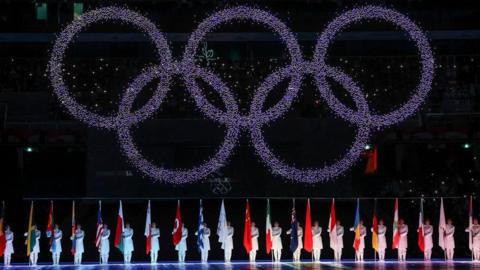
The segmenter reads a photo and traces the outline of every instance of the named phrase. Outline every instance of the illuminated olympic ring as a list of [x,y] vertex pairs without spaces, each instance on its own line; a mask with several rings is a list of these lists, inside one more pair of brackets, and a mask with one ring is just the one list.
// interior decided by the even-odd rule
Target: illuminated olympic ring
[[[225,165],[238,140],[241,129],[249,131],[255,150],[262,160],[274,173],[295,181],[304,182],[322,182],[333,178],[346,171],[359,157],[369,137],[371,129],[376,129],[400,122],[414,113],[423,102],[431,87],[434,69],[433,57],[427,38],[417,25],[405,16],[393,10],[375,6],[367,6],[350,10],[342,14],[330,22],[318,39],[312,61],[304,59],[298,42],[291,30],[277,18],[268,12],[248,7],[240,6],[219,11],[204,20],[192,34],[186,47],[181,61],[174,61],[166,39],[153,23],[143,16],[133,11],[117,7],[100,8],[86,13],[66,27],[56,39],[49,64],[49,76],[56,95],[69,112],[76,118],[89,125],[116,131],[124,154],[138,170],[156,180],[177,184],[200,180]],[[63,59],[67,48],[77,34],[94,22],[116,20],[131,24],[148,35],[157,50],[160,63],[144,70],[127,88],[121,99],[117,116],[104,116],[93,113],[79,103],[71,96],[63,78]],[[352,78],[337,68],[328,65],[325,61],[329,44],[341,30],[353,23],[367,19],[384,20],[394,24],[406,32],[417,47],[421,61],[421,74],[419,83],[410,99],[396,110],[383,115],[372,114],[363,93]],[[211,159],[193,168],[172,170],[156,166],[142,156],[134,143],[129,128],[148,118],[160,107],[169,89],[171,78],[178,74],[184,81],[198,108],[209,118],[225,126],[227,130],[224,141]],[[219,77],[211,72],[200,67],[195,62],[195,54],[199,45],[208,32],[212,31],[219,25],[233,20],[247,20],[265,25],[278,35],[290,54],[291,63],[268,75],[255,92],[248,115],[242,115],[231,91]],[[354,125],[357,133],[353,143],[343,158],[321,168],[312,168],[301,169],[288,165],[273,154],[263,138],[262,127],[286,113],[297,95],[305,75],[313,75],[320,94],[335,114]],[[138,93],[153,79],[159,79],[157,89],[150,100],[141,108],[132,112],[132,105]],[[264,112],[262,108],[268,94],[276,85],[286,79],[290,79],[287,91],[279,102]],[[356,111],[344,105],[335,97],[327,81],[327,77],[339,83],[349,92],[356,106]],[[225,105],[226,111],[219,110],[207,100],[195,79],[201,79],[209,84],[221,97]]]

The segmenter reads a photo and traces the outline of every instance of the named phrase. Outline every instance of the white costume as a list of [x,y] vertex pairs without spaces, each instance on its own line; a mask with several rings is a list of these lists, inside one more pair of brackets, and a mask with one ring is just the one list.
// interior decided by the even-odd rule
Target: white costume
[[280,227],[273,227],[272,230],[272,246],[273,254],[275,262],[280,262],[281,258],[282,249],[283,247],[281,238],[282,230]]
[[[52,254],[53,265],[59,265],[60,255],[62,251],[61,238],[62,240],[62,231],[58,229],[55,229],[53,233],[52,246],[51,244],[50,251]],[[55,247],[55,250],[53,250],[53,247]]]
[[468,228],[464,231],[469,232],[471,232],[472,236],[472,244],[471,242],[472,247],[473,257],[474,261],[480,261],[480,225],[478,224],[472,224],[471,228]]
[[224,258],[225,262],[229,263],[231,260],[232,253],[233,247],[233,242],[234,228],[231,226],[227,226],[227,235],[224,243],[222,248],[224,249]]
[[[41,232],[39,230],[35,229],[36,230],[32,232],[32,237],[35,237],[35,244],[32,248],[31,246],[32,251],[30,252],[29,261],[31,265],[37,265],[38,258],[38,254],[40,251],[40,245],[39,241],[41,236]],[[28,232],[24,234],[27,238],[28,236]]]
[[[378,227],[377,238],[378,236],[378,249],[379,261],[384,261],[385,259],[385,251],[387,247],[386,239],[386,235],[387,227],[384,225],[379,224]],[[373,228],[371,228],[372,233],[373,232]]]
[[455,226],[448,224],[446,224],[444,230],[445,250],[447,259],[449,260],[453,260],[455,246],[454,235],[455,230]]
[[432,260],[431,259],[432,250],[433,246],[433,241],[432,237],[433,233],[433,227],[430,225],[423,225],[424,239],[424,259],[428,261]]
[[134,230],[131,228],[124,228],[123,233],[122,231],[123,243],[123,248],[124,262],[125,264],[129,264],[131,262],[132,254],[133,250],[134,252],[133,240],[133,236]]
[[[343,226],[340,225],[336,225],[336,234],[337,238],[335,243],[333,243],[331,242],[335,240],[334,239],[330,239],[330,246],[333,247],[334,251],[334,257],[335,261],[339,261],[341,260],[343,245],[343,240],[344,230]],[[330,232],[330,230],[327,231]]]
[[77,228],[74,235],[72,240],[74,241],[75,249],[74,260],[74,264],[81,264],[82,262],[82,258],[84,251],[84,246],[83,242],[84,238],[84,231],[80,229]]
[[320,262],[321,251],[323,248],[323,244],[321,236],[322,230],[322,228],[318,226],[314,226],[313,228],[312,226],[313,245],[313,253],[314,261],[316,262]]
[[159,239],[160,235],[160,231],[159,228],[151,228],[151,249],[150,253],[151,263],[156,263],[158,258],[158,251],[160,250]]
[[4,265],[8,266],[11,262],[11,256],[14,252],[13,243],[14,238],[14,234],[12,231],[8,230],[6,230],[5,233],[6,245],[4,251]]
[[258,228],[254,226],[252,226],[251,229],[251,236],[252,248],[249,254],[249,258],[250,262],[254,262],[256,259],[256,254],[259,248],[258,242],[259,232]]
[[182,237],[179,243],[175,246],[175,250],[177,250],[178,254],[178,261],[183,263],[184,262],[185,262],[186,253],[187,249],[187,245],[188,229],[182,225]]
[[[298,262],[300,261],[301,251],[303,247],[303,228],[300,226],[298,226],[297,229],[297,247],[293,253],[293,261]],[[291,230],[290,228],[287,232],[287,234],[291,234]]]
[[104,229],[101,238],[101,243],[99,253],[100,251],[100,258],[101,264],[108,264],[109,255],[110,247],[109,237],[110,235],[110,230],[108,229]]
[[[360,243],[358,248],[359,249],[355,251],[355,260],[358,261],[363,261],[364,256],[365,242],[365,238],[367,231],[365,226],[364,225],[360,225]],[[355,228],[351,226],[350,231],[355,231]],[[355,247],[355,239],[354,242],[353,247]]]
[[201,247],[201,260],[204,264],[205,263],[208,261],[208,255],[210,248],[210,242],[209,238],[211,233],[210,229],[207,227],[203,227],[202,225],[202,239],[203,247]]
[[400,237],[398,247],[398,260],[401,261],[405,261],[406,259],[406,254],[408,246],[408,225],[404,224],[403,224],[398,227]]

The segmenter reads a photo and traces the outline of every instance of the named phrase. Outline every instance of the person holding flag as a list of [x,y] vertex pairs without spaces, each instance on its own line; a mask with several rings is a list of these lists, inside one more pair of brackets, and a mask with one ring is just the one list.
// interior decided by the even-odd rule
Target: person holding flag
[[230,263],[231,261],[232,251],[234,247],[233,248],[233,243],[234,227],[232,226],[231,225],[230,221],[227,221],[226,234],[225,242],[223,246],[224,252],[224,259],[226,263]]
[[155,222],[154,221],[151,225],[151,247],[150,254],[151,262],[152,264],[156,264],[158,259],[158,253],[160,249],[159,240],[160,234],[160,230],[157,226]]
[[99,251],[100,255],[100,260],[101,264],[108,264],[109,255],[110,249],[110,244],[109,240],[110,234],[110,229],[108,229],[108,225],[105,223],[103,223],[102,230],[100,247]]
[[62,246],[61,242],[62,236],[62,232],[59,228],[59,224],[55,224],[52,236],[48,236],[48,232],[47,230],[47,235],[48,237],[52,237],[50,251],[52,254],[53,265],[59,265],[60,257],[62,250]]
[[178,199],[177,204],[176,216],[174,222],[174,227],[172,233],[172,240],[175,247],[175,251],[176,249],[178,253],[178,261],[181,263],[185,262],[186,253],[187,249],[187,245],[186,241],[188,236],[188,229],[183,225],[181,213],[180,202]]
[[315,262],[320,262],[321,252],[323,248],[323,244],[321,235],[322,231],[322,227],[319,226],[319,222],[315,221],[313,226],[311,230],[312,230],[312,240],[313,257]]
[[[385,260],[385,251],[387,247],[386,238],[386,234],[387,228],[384,224],[384,223],[383,219],[380,219],[376,225],[376,216],[374,216],[374,220],[373,225],[371,229],[372,235],[372,245],[377,253],[379,257],[379,261],[382,262]],[[376,238],[375,240],[375,236],[376,234]]]
[[25,233],[25,237],[27,237],[27,254],[29,257],[29,261],[31,265],[36,266],[37,264],[38,259],[38,255],[40,251],[40,245],[41,231],[37,229],[37,228],[36,224],[31,224],[29,232]]
[[425,223],[423,224],[424,252],[424,258],[426,261],[430,261],[431,259],[432,250],[433,246],[433,227],[431,224],[430,219],[426,218],[428,219],[425,219]]
[[441,198],[440,205],[439,225],[438,228],[439,237],[438,242],[439,240],[439,245],[442,249],[444,251],[445,257],[446,259],[445,242],[445,235],[444,231],[446,226],[445,211],[444,209],[443,198]]
[[465,231],[469,233],[469,243],[470,248],[472,251],[473,255],[473,259],[476,263],[480,261],[480,225],[477,218],[472,218],[471,224],[470,225]]
[[423,206],[423,197],[420,201],[420,205],[419,220],[417,231],[417,243],[420,250],[424,253],[424,257],[426,257],[425,250],[425,244],[424,225]]
[[272,236],[272,241],[271,250],[273,250],[273,254],[274,260],[277,263],[281,261],[281,257],[283,246],[281,236],[282,232],[282,228],[279,226],[279,222],[274,222],[274,227],[270,230],[272,231],[271,238]]
[[[14,238],[14,234],[11,230],[10,226],[6,224],[5,228],[5,232],[3,232],[3,227],[1,232],[2,233],[5,240],[4,249],[0,250],[0,255],[4,255],[4,265],[8,267],[11,263],[11,256],[14,252],[13,243]],[[2,217],[2,222],[3,222],[3,218]],[[1,225],[3,226],[3,223]]]
[[203,263],[207,263],[208,261],[208,256],[210,248],[210,242],[209,238],[211,233],[210,229],[208,227],[206,222],[202,222],[200,230],[199,228],[199,232],[196,232],[197,238],[198,236],[197,243],[198,245],[200,250],[201,256],[201,262]]
[[448,261],[452,261],[454,256],[455,242],[454,238],[455,228],[452,219],[449,218],[445,227],[444,228],[444,238],[445,244],[446,256]]
[[355,260],[360,262],[363,261],[365,244],[366,228],[363,224],[363,221],[364,220],[360,219],[360,206],[359,199],[357,199],[357,204],[355,216],[354,226],[350,228],[350,231],[353,231],[355,234],[353,246],[355,250]]
[[126,264],[130,264],[131,262],[132,254],[134,250],[133,239],[134,230],[131,228],[130,223],[127,222],[124,229],[122,233],[123,248],[124,262]]
[[406,261],[406,256],[408,245],[408,225],[404,223],[404,220],[400,218],[398,221],[398,233],[399,237],[398,244],[398,260],[402,262]]
[[329,233],[330,241],[330,248],[333,249],[334,253],[334,259],[335,261],[339,261],[341,260],[343,245],[343,239],[344,229],[340,222],[341,221],[336,219],[336,215],[334,199],[332,199],[332,201],[329,222],[327,232]]
[[303,229],[300,225],[300,223],[296,219],[295,207],[292,208],[291,228],[285,233],[290,236],[290,249],[293,254],[293,261],[296,262],[300,262],[301,252],[301,251],[303,247]]
[[252,221],[251,224],[251,250],[249,254],[249,258],[250,262],[255,262],[256,260],[256,255],[259,248],[258,239],[259,235],[259,231],[257,226],[256,228],[256,223]]
[[76,228],[74,234],[71,238],[73,242],[72,245],[75,249],[72,249],[74,257],[74,264],[79,266],[82,262],[82,258],[84,251],[84,245],[83,241],[85,235],[81,225],[77,223]]

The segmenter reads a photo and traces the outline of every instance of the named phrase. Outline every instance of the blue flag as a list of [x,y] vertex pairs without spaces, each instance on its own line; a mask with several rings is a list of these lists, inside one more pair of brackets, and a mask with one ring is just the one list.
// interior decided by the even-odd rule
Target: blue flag
[[203,240],[203,235],[204,231],[203,226],[204,221],[203,212],[203,206],[201,198],[200,200],[199,213],[198,220],[197,239],[197,244],[200,252],[204,245]]
[[297,249],[298,245],[297,225],[295,205],[293,201],[292,213],[291,220],[291,237],[290,248],[291,252],[293,252]]

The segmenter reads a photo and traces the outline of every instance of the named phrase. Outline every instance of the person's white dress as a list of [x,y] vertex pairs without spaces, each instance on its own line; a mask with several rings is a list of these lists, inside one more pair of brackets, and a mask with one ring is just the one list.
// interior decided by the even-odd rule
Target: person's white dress
[[160,235],[160,231],[159,228],[151,228],[151,249],[150,253],[151,263],[156,263],[158,259],[158,253],[160,249],[159,240]]
[[453,260],[454,255],[455,243],[454,236],[455,230],[455,226],[448,224],[446,224],[444,229],[445,237],[445,247],[446,255],[448,260]]
[[[334,251],[334,260],[336,261],[340,261],[342,256],[342,251],[344,246],[343,243],[344,227],[340,225],[336,225],[336,240],[333,244],[332,241],[334,241],[334,239],[330,239],[330,246],[333,247]],[[330,230],[327,231],[330,232]]]
[[313,228],[312,226],[313,245],[313,255],[315,263],[320,261],[321,251],[323,248],[323,244],[321,236],[322,230],[323,229],[319,226],[314,226]]
[[185,262],[187,247],[188,230],[187,228],[183,226],[182,229],[182,237],[179,243],[175,246],[175,250],[177,250],[178,254],[178,261],[182,263]]
[[398,257],[399,261],[405,261],[406,259],[406,254],[408,247],[408,225],[404,224],[401,224],[398,229],[400,234],[400,237],[398,247]]
[[110,248],[109,235],[110,237],[110,229],[104,229],[103,233],[101,237],[100,256],[102,265],[103,264],[108,264],[108,263]]
[[431,260],[431,257],[433,245],[433,237],[432,239],[433,233],[433,226],[429,225],[423,225],[424,239],[424,259],[427,260]]
[[234,228],[231,226],[227,226],[227,233],[224,245],[223,244],[224,254],[224,258],[225,262],[229,263],[231,261],[232,251],[234,247],[233,246],[233,242]]
[[254,226],[252,226],[251,229],[251,234],[252,248],[249,255],[249,258],[251,262],[255,262],[256,258],[256,254],[259,248],[258,242],[259,232],[258,228]]
[[[55,242],[51,244],[50,251],[52,254],[53,265],[59,265],[60,255],[62,251],[62,246],[61,242],[62,236],[62,231],[60,230],[55,229],[53,233],[53,239],[51,240]],[[53,250],[53,246],[55,245],[55,250]]]
[[14,238],[14,234],[12,231],[8,230],[5,232],[6,245],[4,251],[4,264],[7,266],[11,264],[11,255],[14,254],[13,242]]
[[472,241],[471,246],[472,244],[473,260],[476,261],[480,261],[480,225],[478,224],[471,224],[473,225],[465,230],[467,232],[471,232],[472,234]]
[[205,227],[201,230],[203,230],[202,237],[203,246],[201,249],[201,261],[205,263],[208,261],[208,255],[210,248],[210,242],[209,238],[211,233],[210,229],[207,227]]
[[[364,225],[360,225],[360,243],[358,248],[359,249],[355,251],[356,260],[359,261],[363,261],[365,245],[365,241],[366,233],[367,231],[365,226]],[[349,231],[355,231],[355,228],[353,227],[349,229],[351,230]],[[355,241],[354,239],[353,247],[355,247]]]
[[[36,228],[36,230],[32,232],[32,237],[35,237],[36,241],[35,240],[35,244],[32,248],[32,250],[30,253],[29,260],[31,265],[37,265],[38,257],[38,255],[40,251],[40,243],[41,234],[40,230],[37,230]],[[24,234],[27,238],[28,240],[28,232]]]
[[272,246],[273,254],[275,262],[280,262],[281,258],[282,249],[283,249],[282,241],[281,236],[282,232],[282,228],[278,227],[273,227],[272,230]]
[[[385,251],[387,247],[386,239],[386,235],[387,227],[384,225],[379,224],[378,227],[377,238],[378,236],[378,251],[379,261],[384,261],[385,259]],[[371,228],[371,232],[373,232],[373,228]]]
[[[293,260],[296,262],[300,261],[301,251],[303,247],[303,228],[300,226],[298,226],[297,229],[297,247],[293,253]],[[287,232],[287,235],[291,234],[291,230],[290,228]]]
[[80,229],[77,229],[75,232],[74,239],[73,239],[75,242],[75,247],[74,264],[76,264],[78,265],[82,263],[82,258],[84,251],[84,231]]
[[133,239],[133,235],[134,231],[132,228],[124,228],[123,232],[122,233],[124,249],[123,251],[124,259],[124,263],[129,264],[131,261],[132,256],[132,252],[134,251]]

